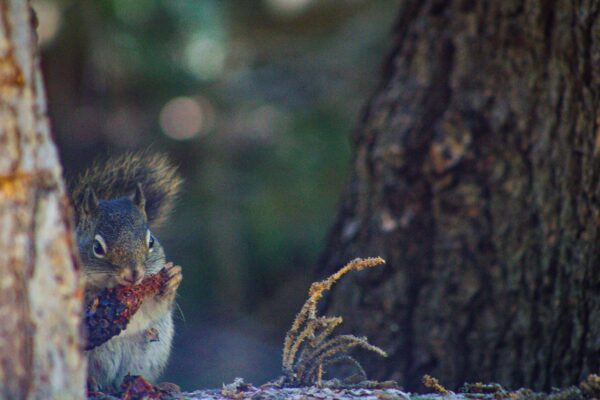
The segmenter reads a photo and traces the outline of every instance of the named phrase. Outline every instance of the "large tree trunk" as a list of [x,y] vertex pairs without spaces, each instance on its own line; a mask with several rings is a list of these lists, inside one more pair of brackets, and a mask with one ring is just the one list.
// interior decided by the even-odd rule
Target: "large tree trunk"
[[30,8],[25,0],[0,0],[0,398],[7,399],[35,398],[42,399],[84,398],[86,364],[81,351],[80,330],[82,291],[76,266],[69,210],[56,149],[51,139],[46,112],[45,96],[38,62],[36,45]]
[[394,33],[394,48],[386,66],[382,82],[367,107],[355,137],[352,176],[319,271],[329,273],[352,258],[380,255],[388,260],[387,267],[341,283],[332,296],[328,311],[344,314],[348,330],[368,335],[391,354],[386,361],[371,360],[368,370],[375,377],[399,378],[408,388],[415,388],[424,372],[432,374],[451,387],[475,380],[498,381],[511,387],[526,386],[545,389],[575,383],[589,372],[600,372],[600,118],[598,97],[600,88],[600,2],[580,0],[544,1],[404,0]]

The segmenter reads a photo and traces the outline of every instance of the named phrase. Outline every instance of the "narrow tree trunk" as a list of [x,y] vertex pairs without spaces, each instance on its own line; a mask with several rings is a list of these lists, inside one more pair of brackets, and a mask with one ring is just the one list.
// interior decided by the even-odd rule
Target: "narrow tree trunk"
[[46,112],[46,102],[39,66],[31,12],[26,0],[0,0],[0,398],[12,399],[31,398],[45,399],[62,398],[83,398],[85,385],[85,362],[80,349],[80,328],[82,291],[76,266],[68,202],[61,176],[61,170],[56,149],[51,139]]
[[576,383],[590,372],[600,372],[600,121],[599,104],[600,76],[600,2],[581,0],[512,0],[508,1],[436,0],[404,0],[394,33],[394,46],[380,86],[368,104],[355,136],[352,176],[319,271],[327,274],[354,257],[381,256],[389,261],[385,270],[368,272],[340,284],[330,300],[329,311],[343,314],[350,331],[368,335],[391,354],[387,361],[370,360],[368,370],[375,378],[398,378],[409,388],[416,388],[423,373],[430,373],[453,388],[467,381],[497,381],[510,387],[527,386],[542,389]]

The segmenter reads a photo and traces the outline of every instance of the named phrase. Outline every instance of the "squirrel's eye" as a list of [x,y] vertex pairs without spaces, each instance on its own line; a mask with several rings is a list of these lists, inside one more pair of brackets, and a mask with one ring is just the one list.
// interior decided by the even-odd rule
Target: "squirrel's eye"
[[155,241],[153,236],[148,229],[147,234],[147,243],[149,251],[152,251],[154,246],[154,241]]
[[99,235],[95,235],[94,240],[93,247],[92,247],[94,255],[98,258],[103,258],[106,254],[106,245],[104,239]]

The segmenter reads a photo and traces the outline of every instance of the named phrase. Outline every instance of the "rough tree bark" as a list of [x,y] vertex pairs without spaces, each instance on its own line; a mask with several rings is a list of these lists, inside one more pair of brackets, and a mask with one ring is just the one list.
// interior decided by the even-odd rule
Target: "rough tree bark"
[[26,0],[0,0],[0,398],[12,399],[33,398],[45,399],[62,398],[84,398],[86,364],[80,349],[80,324],[82,291],[73,251],[73,239],[68,204],[56,149],[51,139],[47,117],[45,95],[37,55],[37,48],[30,9]]
[[510,387],[528,386],[539,389],[576,383],[590,372],[600,372],[600,122],[599,103],[600,75],[600,2],[583,0],[526,0],[494,1],[452,0],[404,0],[394,31],[394,45],[380,85],[368,104],[354,138],[353,172],[319,269],[327,274],[354,257],[381,256],[388,260],[387,267],[341,283],[332,295],[328,311],[345,316],[347,329],[367,335],[391,354],[387,361],[368,360],[372,377],[398,378],[410,389],[416,388],[423,373],[430,373],[453,388],[467,381],[497,381]]

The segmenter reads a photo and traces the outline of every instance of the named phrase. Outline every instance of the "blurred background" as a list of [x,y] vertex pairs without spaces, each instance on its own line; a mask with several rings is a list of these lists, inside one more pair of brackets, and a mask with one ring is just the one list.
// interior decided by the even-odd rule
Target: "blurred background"
[[67,177],[78,174],[95,159],[145,147],[170,154],[186,179],[185,190],[169,226],[157,233],[170,259],[184,268],[184,280],[178,294],[177,329],[172,359],[164,378],[188,389],[219,386],[240,376],[257,385],[278,376],[283,335],[305,299],[309,284],[315,279],[312,268],[325,243],[347,175],[350,154],[349,139],[362,107],[378,81],[380,63],[390,43],[389,33],[400,1],[380,0],[113,0],[36,0],[43,64],[53,128]]

